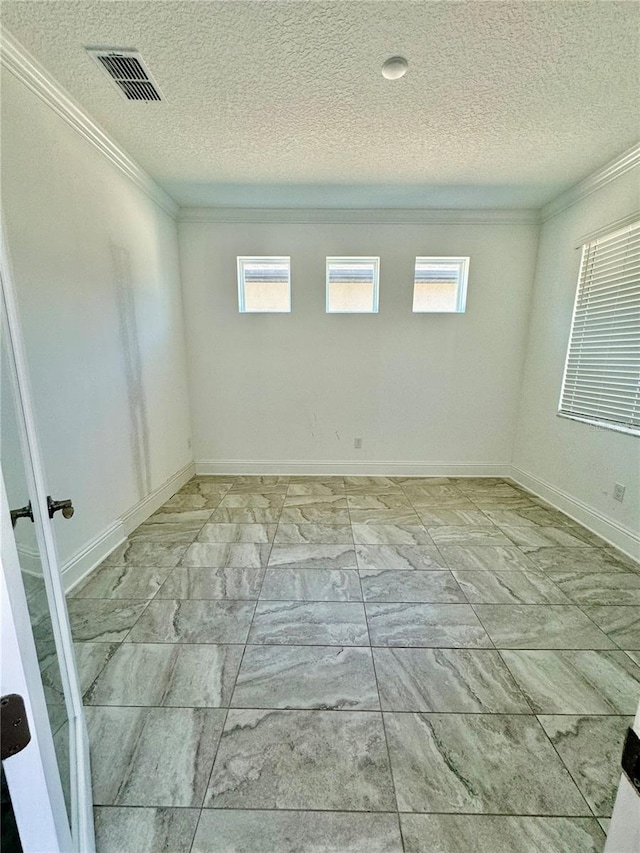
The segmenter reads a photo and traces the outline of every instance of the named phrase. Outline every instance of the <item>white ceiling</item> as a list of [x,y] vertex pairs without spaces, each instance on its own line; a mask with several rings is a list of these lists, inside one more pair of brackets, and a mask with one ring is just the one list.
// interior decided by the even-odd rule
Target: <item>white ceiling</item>
[[[499,2],[310,0],[250,2],[96,0],[39,2],[3,0],[2,22],[114,138],[180,203],[187,205],[398,207],[538,207],[635,143],[640,137],[640,3],[566,0]],[[159,104],[127,103],[83,49],[90,46],[139,48],[167,100]],[[410,70],[400,82],[385,81],[379,72],[383,60],[396,53],[408,57]]]

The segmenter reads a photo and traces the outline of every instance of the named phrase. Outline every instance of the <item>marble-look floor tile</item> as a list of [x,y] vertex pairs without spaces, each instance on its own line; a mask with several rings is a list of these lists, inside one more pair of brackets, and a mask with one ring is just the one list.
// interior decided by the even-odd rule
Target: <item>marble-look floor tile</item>
[[280,517],[280,524],[313,524],[315,523],[324,525],[347,526],[350,522],[350,516],[344,500],[345,505],[344,508],[336,508],[329,506],[308,504],[299,506],[285,506]]
[[151,599],[160,588],[172,569],[169,567],[157,568],[126,566],[104,566],[92,572],[87,581],[70,593],[73,598]]
[[466,493],[476,507],[484,511],[489,510],[508,510],[534,508],[539,505],[530,497],[519,493],[504,495],[487,493]]
[[181,496],[186,495],[195,495],[203,497],[207,499],[219,498],[227,492],[233,483],[234,477],[220,479],[218,478],[200,478],[192,480],[180,489],[177,494]]
[[397,476],[395,477],[389,478],[397,485],[403,488],[407,487],[416,486],[452,485],[456,485],[453,478],[436,476],[430,477],[414,476],[416,477],[406,476]]
[[321,511],[323,510],[328,512],[332,511],[349,509],[345,492],[331,495],[314,494],[308,495],[287,495],[284,504],[285,509],[294,507],[303,508],[309,507]]
[[170,853],[189,853],[200,813],[199,809],[175,808],[154,808],[101,806],[96,808],[94,817],[96,840],[96,849],[101,853]]
[[127,565],[145,567],[175,567],[189,546],[187,543],[173,544],[151,541],[143,539],[133,540],[129,539],[116,548],[106,559],[102,565],[123,566]]
[[399,810],[415,812],[452,812],[579,816],[589,814],[589,809],[535,717],[524,715],[470,714],[401,714],[385,712],[384,716]]
[[208,809],[203,811],[191,853],[285,853],[403,853],[397,816],[389,813],[375,813],[255,810],[227,809]]
[[345,496],[345,488],[343,483],[335,483],[337,484],[308,482],[306,483],[290,483],[287,493],[287,497],[308,496]]
[[288,488],[287,483],[275,484],[244,484],[235,482],[232,486],[228,493],[229,496],[237,494],[251,494],[274,495],[286,495]]
[[146,601],[123,599],[91,599],[73,598],[67,601],[67,605],[73,640],[77,642],[118,642],[124,639],[150,602]]
[[452,571],[469,602],[474,603],[519,604],[572,604],[571,600],[563,593],[542,570],[526,569],[521,571]]
[[528,558],[538,567],[546,571],[584,571],[601,573],[608,572],[627,572],[633,569],[626,562],[623,555],[618,556],[603,549],[588,547],[575,548],[571,547],[540,547],[540,548],[526,548]]
[[457,545],[470,546],[474,545],[483,546],[498,546],[509,547],[510,541],[495,525],[480,525],[476,526],[466,525],[464,526],[438,526],[428,528],[428,532],[437,546]]
[[276,530],[276,524],[226,523],[210,523],[203,526],[196,538],[196,542],[213,543],[272,543]]
[[81,691],[83,695],[93,683],[119,647],[119,642],[105,643],[78,642],[74,644],[75,657]]
[[368,648],[325,646],[247,646],[231,703],[232,707],[249,708],[313,709],[328,710],[379,710],[380,706],[371,652]]
[[345,645],[356,646],[364,646],[369,644],[366,620],[362,603],[320,603],[259,601],[256,610],[248,641],[255,644]]
[[258,524],[262,524],[277,523],[280,517],[281,512],[281,508],[255,507],[243,507],[239,508],[217,508],[209,518],[209,523]]
[[607,636],[621,648],[627,650],[640,650],[640,613],[637,608],[624,606],[596,605],[582,606],[583,610],[592,621],[602,629]]
[[384,490],[393,490],[399,488],[392,478],[388,477],[368,476],[344,476],[345,490],[353,492],[360,490],[365,491],[369,490],[372,493],[379,489]]
[[89,705],[85,710],[90,743],[94,804],[99,805],[162,806],[201,807],[226,712],[221,709],[103,707]]
[[228,488],[222,487],[219,495],[213,495],[191,494],[178,493],[168,500],[158,512],[178,512],[182,511],[193,512],[204,511],[208,510],[210,515],[213,510],[217,507],[222,497],[226,492]]
[[146,525],[160,524],[159,525],[179,523],[187,523],[201,526],[207,522],[212,514],[214,508],[196,509],[185,507],[168,507],[165,505],[151,516],[147,519]]
[[241,599],[254,600],[258,598],[265,570],[252,568],[209,568],[180,566],[173,570],[156,595],[156,599]]
[[361,510],[351,509],[349,512],[350,519],[352,524],[367,524],[378,525],[383,524],[406,525],[419,525],[421,522],[416,511],[409,508],[398,508],[396,509],[376,509],[372,510],[368,509]]
[[94,705],[165,706],[186,707],[219,707],[228,705],[244,649],[241,645],[192,645],[125,643],[120,646],[85,696],[85,704]]
[[271,551],[268,564],[270,568],[276,567],[289,568],[320,568],[351,569],[357,568],[354,548],[352,544],[342,545],[274,545]]
[[362,586],[362,592],[365,601],[392,602],[466,602],[465,597],[450,571],[403,571],[371,569],[359,569]]
[[257,491],[264,487],[289,485],[290,479],[289,475],[237,475],[233,481],[233,485],[241,487],[255,487]]
[[475,611],[497,648],[512,649],[609,649],[615,647],[611,641],[576,605],[505,605],[482,604],[474,606]]
[[500,853],[568,853],[572,851],[583,853],[602,853],[604,838],[594,818],[537,817],[470,815],[404,814],[400,815],[405,853]]
[[576,535],[574,528],[545,527],[539,526],[520,527],[502,526],[501,529],[510,540],[519,547],[585,547],[585,540]]
[[372,712],[342,711],[232,710],[227,717],[204,805],[210,807],[387,811],[396,808],[381,715]]
[[635,712],[640,694],[640,669],[622,651],[555,650],[502,651],[502,657],[535,712],[546,714],[630,714]]
[[381,545],[389,544],[398,545],[433,545],[433,541],[422,525],[396,524],[354,524],[352,528],[353,532],[353,539],[356,544]]
[[539,507],[531,507],[533,508],[497,510],[486,510],[486,514],[492,522],[500,527],[506,526],[511,527],[533,526],[552,527],[569,527],[576,526],[574,522],[562,513],[549,510]]
[[504,479],[496,477],[448,477],[450,483],[465,492],[476,492],[491,491],[514,487],[509,485]]
[[372,604],[366,604],[366,611],[372,646],[493,648],[492,643],[470,606],[462,604]]
[[464,499],[465,497],[461,491],[453,484],[448,483],[446,484],[412,485],[407,485],[403,486],[403,491],[410,499],[412,503],[417,504],[421,503],[423,499],[431,503],[432,499],[442,498],[447,499],[451,498]]
[[535,568],[534,566],[525,554],[516,547],[507,547],[444,545],[439,549],[448,567],[452,569],[476,571],[511,571]]
[[475,527],[480,526],[493,526],[492,522],[481,510],[473,509],[439,509],[436,507],[423,507],[419,509],[419,514],[423,523],[427,527],[450,527],[471,526]]
[[412,509],[409,500],[403,495],[401,491],[373,495],[369,494],[356,494],[348,493],[347,500],[348,506],[350,510],[383,510]]
[[167,523],[162,524],[152,523],[142,524],[129,534],[129,540],[133,542],[143,541],[157,544],[178,545],[192,542],[204,523],[198,520]]
[[245,643],[255,606],[254,602],[223,600],[172,600],[167,599],[152,601],[127,638],[127,642],[159,643]]
[[594,716],[540,715],[538,719],[595,815],[601,817],[609,817],[612,811],[620,776],[620,758],[627,729],[633,722],[633,717],[617,716]]
[[640,574],[617,572],[598,573],[577,571],[559,571],[547,570],[547,574],[574,603],[581,605],[624,605],[640,607]]
[[422,711],[464,713],[532,713],[530,708],[497,652],[489,650],[453,649],[375,648],[373,652],[382,709],[397,711]]
[[232,543],[203,543],[197,542],[188,547],[181,561],[181,566],[218,568],[229,567],[254,568],[262,568],[266,567],[272,545],[266,544],[246,543],[242,544]]
[[242,493],[227,493],[220,503],[218,508],[282,508],[285,498],[285,494],[261,493]]
[[354,569],[292,569],[276,568],[267,570],[260,597],[264,600],[297,601],[362,601],[362,594],[358,572]]
[[434,570],[447,568],[437,548],[430,546],[383,545],[379,546],[356,545],[356,554],[359,569],[366,570]]
[[462,510],[467,511],[476,510],[479,508],[463,493],[454,494],[447,496],[429,496],[428,494],[416,495],[405,490],[405,492],[413,505],[419,513],[432,510]]
[[353,534],[349,525],[331,525],[315,523],[303,524],[279,523],[273,544],[353,544]]

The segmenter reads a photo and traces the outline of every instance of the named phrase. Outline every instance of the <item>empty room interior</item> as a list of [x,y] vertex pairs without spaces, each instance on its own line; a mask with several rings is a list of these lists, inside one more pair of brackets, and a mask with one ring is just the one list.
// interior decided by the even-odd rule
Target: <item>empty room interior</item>
[[143,2],[2,0],[1,14],[2,396],[2,850],[10,853],[638,853],[640,841],[640,5],[639,1],[223,0]]

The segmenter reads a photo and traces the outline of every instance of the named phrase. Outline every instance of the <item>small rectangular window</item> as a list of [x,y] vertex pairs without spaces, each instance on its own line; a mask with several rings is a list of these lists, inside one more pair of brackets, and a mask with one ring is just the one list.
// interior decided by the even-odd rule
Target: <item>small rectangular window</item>
[[583,250],[559,409],[561,416],[640,436],[640,221],[585,244]]
[[326,312],[331,313],[378,313],[379,267],[379,257],[326,257]]
[[417,257],[415,264],[413,307],[413,313],[461,313],[465,311],[469,257]]
[[287,313],[291,311],[290,283],[290,257],[237,257],[239,311],[243,313]]

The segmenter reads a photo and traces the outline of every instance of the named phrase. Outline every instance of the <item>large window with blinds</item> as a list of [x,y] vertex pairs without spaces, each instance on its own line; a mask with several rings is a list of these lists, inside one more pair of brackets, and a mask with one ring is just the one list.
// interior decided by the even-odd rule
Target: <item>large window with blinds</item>
[[559,409],[559,415],[640,436],[640,220],[621,229],[593,240],[583,246],[577,291]]

